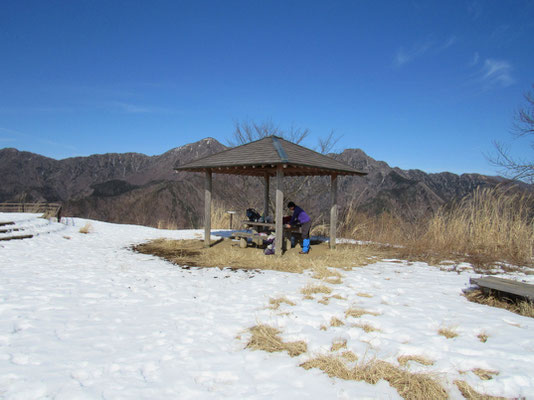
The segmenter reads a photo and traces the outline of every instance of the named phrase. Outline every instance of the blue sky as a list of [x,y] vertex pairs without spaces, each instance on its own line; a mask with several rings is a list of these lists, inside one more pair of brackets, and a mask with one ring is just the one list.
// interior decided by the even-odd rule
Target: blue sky
[[360,148],[372,157],[405,169],[416,168],[429,172],[439,171],[497,173],[483,155],[493,151],[493,141],[508,142],[514,155],[530,158],[532,150],[526,142],[513,141],[510,134],[514,111],[524,104],[523,95],[534,83],[534,1],[218,1],[44,1],[4,0],[0,9],[0,147],[12,147],[57,158],[112,152],[139,152],[151,155],[210,136],[226,144],[233,132],[235,121],[271,121],[283,128],[308,128],[311,133],[305,144],[313,148],[318,138],[332,132],[340,138],[336,149]]

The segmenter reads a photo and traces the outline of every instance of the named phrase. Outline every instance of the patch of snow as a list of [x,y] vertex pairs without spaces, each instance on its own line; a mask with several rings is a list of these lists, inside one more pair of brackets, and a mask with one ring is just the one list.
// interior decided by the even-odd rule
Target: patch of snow
[[[314,281],[309,274],[295,274],[272,271],[257,272],[210,268],[183,269],[156,257],[132,252],[131,245],[162,237],[180,239],[201,238],[202,230],[171,231],[131,225],[119,225],[75,218],[67,220],[68,224],[48,224],[58,228],[30,239],[0,243],[0,399],[88,399],[103,398],[212,399],[227,398],[270,399],[321,398],[348,399],[401,398],[384,380],[375,385],[330,378],[318,369],[305,370],[298,365],[314,355],[328,353],[334,339],[346,338],[348,348],[362,359],[376,357],[395,364],[399,355],[423,355],[436,361],[431,367],[409,362],[409,370],[434,372],[440,375],[452,398],[462,398],[451,382],[456,379],[465,380],[476,389],[487,394],[511,397],[530,396],[534,391],[534,359],[533,320],[499,309],[468,302],[461,294],[473,274],[470,269],[453,273],[419,263],[385,261],[343,272],[343,284],[330,286],[342,299],[331,298],[327,305],[316,302],[324,296],[318,293],[313,300],[304,300],[299,290]],[[284,340],[306,340],[309,351],[294,359],[285,354],[246,350],[247,328],[265,322],[280,329]],[[483,382],[469,370],[474,368],[497,370],[500,375]],[[267,309],[269,298],[284,296],[295,302],[295,306],[281,304],[278,310]],[[359,318],[344,316],[349,307],[363,308],[379,315],[366,314]],[[459,335],[449,340],[437,333],[440,326],[454,329]],[[333,317],[343,320],[346,325],[320,330]],[[78,231],[89,221],[93,227],[92,233],[83,234]],[[371,324],[377,331],[366,332],[355,324]],[[25,213],[18,221],[32,226],[31,218]],[[0,214],[0,221],[13,220],[14,214]],[[477,337],[481,332],[488,335],[484,344]]]

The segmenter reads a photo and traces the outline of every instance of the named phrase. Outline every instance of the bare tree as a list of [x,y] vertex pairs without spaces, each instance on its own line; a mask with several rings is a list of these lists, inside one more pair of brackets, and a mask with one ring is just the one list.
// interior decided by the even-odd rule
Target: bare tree
[[[511,155],[508,147],[501,143],[495,141],[496,155],[488,159],[491,163],[502,169],[502,173],[513,179],[525,181],[530,183],[534,183],[534,160],[525,160],[516,158]],[[518,138],[534,136],[534,84],[532,84],[533,92],[528,92],[524,95],[526,102],[525,106],[519,109],[515,114],[514,123],[512,133],[516,139]],[[534,139],[530,144],[531,148],[534,149]]]
[[253,122],[235,122],[235,129],[231,139],[227,143],[232,147],[238,146],[244,144],[261,139],[265,137],[273,135],[281,137],[289,141],[299,144],[309,135],[309,129],[304,129],[296,128],[292,126],[286,131],[282,130],[270,120],[259,123]]

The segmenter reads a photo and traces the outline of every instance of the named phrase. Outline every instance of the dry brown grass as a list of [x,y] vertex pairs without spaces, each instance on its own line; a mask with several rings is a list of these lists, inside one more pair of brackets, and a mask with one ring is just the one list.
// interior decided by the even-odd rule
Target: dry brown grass
[[477,270],[481,271],[498,263],[507,262],[514,265],[533,266],[532,258],[534,245],[533,215],[534,197],[523,194],[512,188],[497,187],[493,188],[478,189],[457,203],[440,210],[424,219],[414,220],[407,220],[394,215],[384,214],[377,216],[371,216],[360,213],[351,205],[341,215],[341,227],[342,235],[357,239],[402,246],[388,248],[392,258],[426,261],[433,264],[445,260],[467,261],[473,264]]
[[347,300],[346,298],[340,295],[336,294],[329,297],[340,300]]
[[341,320],[335,317],[332,317],[330,321],[330,326],[335,327],[343,326],[344,324],[345,323]]
[[438,334],[443,336],[447,338],[447,339],[451,339],[456,337],[459,335],[458,334],[453,327],[440,327],[438,330]]
[[370,246],[339,245],[335,250],[329,250],[327,244],[314,245],[314,251],[305,256],[298,254],[298,249],[292,249],[280,257],[264,255],[262,249],[251,247],[243,249],[236,243],[230,240],[222,240],[205,249],[203,240],[181,240],[157,239],[133,247],[134,250],[145,254],[156,255],[176,264],[201,267],[225,267],[245,269],[264,269],[298,273],[311,268],[313,263],[318,270],[328,267],[333,275],[332,268],[349,269],[362,266],[378,261],[377,254]]
[[342,275],[340,272],[330,268],[324,265],[319,265],[312,261],[312,272],[313,270],[312,278],[314,279],[328,281],[328,283],[334,283],[330,281],[334,281],[337,283],[341,283],[341,279]]
[[327,286],[323,285],[309,285],[301,289],[301,293],[305,295],[311,296],[311,295],[319,293],[330,294],[333,290]]
[[[212,204],[211,217],[211,225],[213,229],[230,229],[230,214],[226,211],[238,209],[237,208],[226,205],[219,201],[215,200]],[[239,220],[242,219],[240,215],[236,214],[233,217],[233,227],[237,226]]]
[[426,366],[430,366],[434,364],[434,361],[422,356],[418,355],[402,355],[404,356],[399,356],[397,359],[400,365],[404,367],[405,366],[406,366],[409,361],[413,361]]
[[485,343],[489,337],[485,332],[482,332],[478,334],[477,337],[481,342]]
[[347,351],[343,351],[341,354],[341,357],[349,362],[354,362],[358,360],[358,358],[352,351],[348,350]]
[[376,316],[381,315],[378,313],[359,308],[353,307],[352,307],[345,311],[345,317],[349,317],[360,318],[361,316],[366,314]]
[[345,339],[335,339],[332,344],[331,349],[332,352],[334,352],[347,347],[347,340]]
[[504,397],[499,397],[482,394],[473,389],[467,382],[459,380],[454,381],[454,382],[466,400],[508,400]]
[[157,229],[171,230],[175,230],[179,229],[177,223],[174,221],[169,219],[167,220],[158,220],[157,225],[156,224]]
[[287,342],[283,342],[281,338],[279,337],[280,331],[267,325],[262,324],[250,328],[251,338],[245,347],[255,350],[261,350],[269,352],[276,352],[287,351],[290,356],[294,357],[306,352],[307,350],[307,345],[304,341]]
[[360,297],[370,298],[374,297],[371,295],[363,292],[359,292],[355,294]]
[[279,308],[281,303],[287,304],[291,306],[295,306],[297,304],[292,301],[288,299],[285,297],[279,297],[277,298],[271,298],[269,301],[270,306],[269,307],[270,309],[274,309],[275,310]]
[[470,370],[481,379],[484,380],[489,380],[493,379],[493,376],[498,375],[500,371],[489,370],[478,368],[474,368],[476,369]]
[[87,222],[84,226],[79,229],[79,232],[83,234],[87,234],[93,231],[93,227],[91,223]]
[[491,292],[486,294],[480,289],[476,289],[464,294],[464,295],[469,301],[490,306],[504,309],[523,316],[534,318],[534,303],[527,301],[516,301],[498,296]]
[[381,380],[386,380],[393,387],[397,390],[400,396],[407,400],[433,399],[437,400],[449,398],[447,393],[438,381],[432,376],[428,374],[417,373],[411,373],[380,360],[373,360],[360,363],[352,368],[347,367],[342,357],[330,356],[319,356],[300,365],[305,369],[318,368],[330,376],[346,380],[364,381],[370,384],[375,384]]
[[360,323],[358,324],[354,324],[351,326],[357,327],[363,329],[366,333],[375,332],[375,331],[380,332],[380,329],[376,328],[373,326],[367,323]]

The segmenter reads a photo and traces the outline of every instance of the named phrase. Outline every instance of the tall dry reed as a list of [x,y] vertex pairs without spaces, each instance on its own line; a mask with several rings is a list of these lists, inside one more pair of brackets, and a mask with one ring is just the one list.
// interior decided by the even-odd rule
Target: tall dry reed
[[466,197],[448,210],[440,209],[429,221],[424,239],[430,248],[474,256],[479,255],[486,255],[498,261],[506,261],[519,265],[530,265],[532,261],[532,252],[534,241],[534,229],[532,211],[533,199],[527,195],[498,187],[492,188],[476,189],[472,195]]
[[[228,211],[238,210],[242,210],[242,208],[237,208],[234,206],[230,206],[220,201],[215,201],[212,203],[211,218],[211,225],[213,229],[230,229],[230,215]],[[232,228],[237,229],[241,228],[241,222],[245,217],[242,211],[237,211],[232,217]]]
[[433,214],[418,221],[408,221],[396,215],[386,214],[372,216],[357,211],[356,207],[350,207],[341,214],[340,234],[356,239],[403,246],[398,251],[401,256],[429,254],[443,258],[450,257],[487,265],[496,262],[507,262],[517,265],[531,266],[534,241],[534,222],[533,213],[534,199],[529,195],[512,188],[497,187],[491,188],[476,189],[472,194],[447,207],[443,207]]

